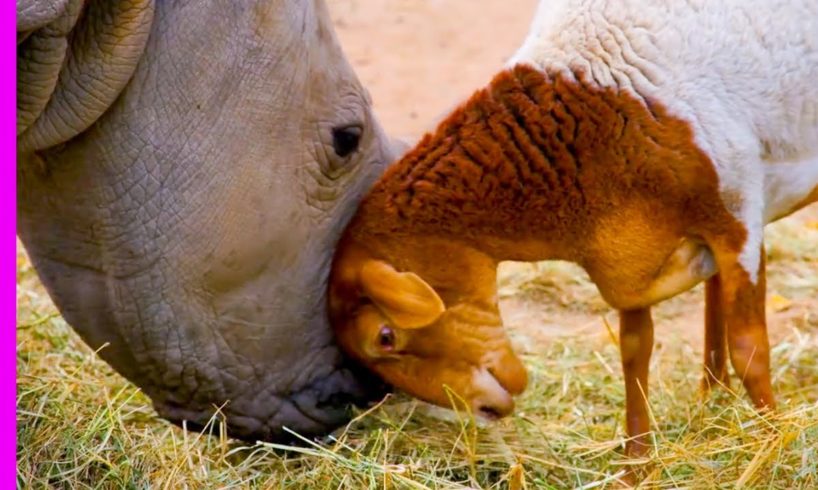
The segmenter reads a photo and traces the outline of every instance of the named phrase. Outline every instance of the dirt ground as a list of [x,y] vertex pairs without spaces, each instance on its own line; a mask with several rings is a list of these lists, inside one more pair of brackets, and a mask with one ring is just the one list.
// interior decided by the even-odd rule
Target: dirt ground
[[[418,138],[453,106],[490,80],[524,39],[538,0],[330,0],[329,7],[344,50],[373,99],[375,111],[389,134],[412,139]],[[616,329],[616,315],[602,301],[582,270],[569,264],[504,264],[501,273],[501,305],[504,319],[524,348],[532,348],[556,335],[589,334],[607,338],[606,320]],[[818,204],[768,228],[768,246],[770,258],[768,287],[769,325],[773,342],[795,327],[818,328],[818,254]],[[670,333],[679,333],[694,346],[700,349],[703,332],[703,289],[699,287],[654,309],[658,340]]]
[[373,98],[375,110],[388,133],[396,136],[419,137],[450,109],[476,89],[487,83],[522,42],[532,18],[538,0],[327,0],[344,51]]

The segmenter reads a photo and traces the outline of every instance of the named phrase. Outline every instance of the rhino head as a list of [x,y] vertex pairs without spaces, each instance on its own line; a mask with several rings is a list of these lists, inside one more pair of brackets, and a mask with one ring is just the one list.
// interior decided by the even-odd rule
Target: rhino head
[[271,0],[112,1],[108,0],[18,0],[18,232],[40,277],[65,319],[100,356],[149,395],[161,417],[202,427],[220,406],[231,434],[240,438],[274,440],[287,438],[284,426],[306,435],[323,434],[348,419],[348,406],[380,394],[380,385],[346,361],[335,344],[327,319],[325,291],[334,245],[364,192],[396,154],[372,113],[370,100],[341,51],[323,1]]

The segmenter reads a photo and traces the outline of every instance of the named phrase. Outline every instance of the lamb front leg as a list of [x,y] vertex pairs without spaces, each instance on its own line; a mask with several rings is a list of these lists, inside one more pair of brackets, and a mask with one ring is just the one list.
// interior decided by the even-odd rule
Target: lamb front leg
[[649,307],[635,310],[620,310],[620,347],[626,390],[626,421],[627,433],[630,438],[626,445],[626,455],[636,457],[641,456],[648,452],[651,444],[649,440],[650,422],[648,404],[648,377],[649,365],[653,344],[653,324]]

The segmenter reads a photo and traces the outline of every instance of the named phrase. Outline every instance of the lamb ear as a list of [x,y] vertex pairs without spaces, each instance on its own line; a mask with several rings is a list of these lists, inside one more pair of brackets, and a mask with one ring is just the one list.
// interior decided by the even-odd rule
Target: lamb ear
[[370,260],[364,263],[360,272],[360,278],[362,290],[396,327],[410,329],[421,328],[431,325],[445,312],[445,305],[433,288],[416,274],[409,272],[399,272],[384,261]]

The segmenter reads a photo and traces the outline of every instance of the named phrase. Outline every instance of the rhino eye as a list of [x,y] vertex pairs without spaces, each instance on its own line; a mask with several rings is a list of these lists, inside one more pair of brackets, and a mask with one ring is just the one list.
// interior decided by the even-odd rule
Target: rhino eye
[[340,157],[346,157],[357,149],[364,129],[358,125],[351,125],[332,129],[333,147],[336,154]]
[[388,350],[394,347],[395,340],[395,336],[393,330],[389,327],[384,325],[381,328],[378,335],[378,343],[381,348]]

